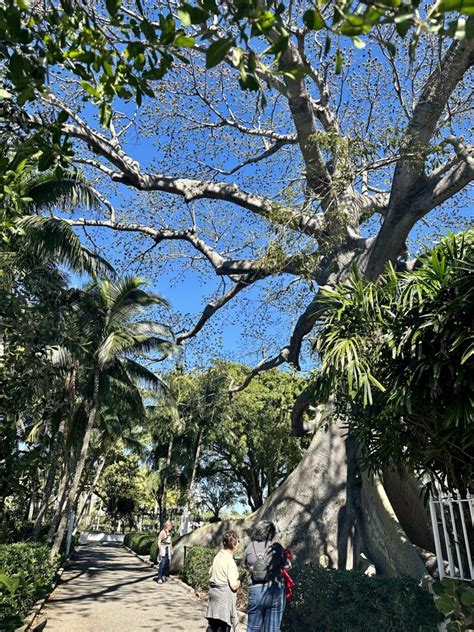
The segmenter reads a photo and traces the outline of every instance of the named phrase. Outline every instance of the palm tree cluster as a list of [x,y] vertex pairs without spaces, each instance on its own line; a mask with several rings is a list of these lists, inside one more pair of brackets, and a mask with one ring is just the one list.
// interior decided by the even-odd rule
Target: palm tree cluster
[[[11,531],[19,510],[34,523],[30,536],[37,540],[48,522],[53,555],[59,551],[64,539],[69,517],[77,511],[80,496],[86,482],[87,462],[96,459],[104,466],[104,456],[112,443],[121,437],[131,436],[133,429],[147,415],[140,385],[160,394],[165,389],[162,380],[140,362],[140,356],[156,349],[166,358],[174,349],[172,332],[167,325],[141,318],[144,311],[154,307],[167,308],[165,299],[147,290],[145,280],[134,277],[118,278],[108,263],[84,247],[67,222],[38,214],[46,210],[98,203],[93,189],[76,173],[37,172],[33,164],[17,162],[9,156],[12,175],[6,196],[4,187],[0,249],[0,432],[4,438],[0,452],[0,512],[3,533]],[[90,282],[82,289],[69,287],[65,268],[90,276]]]

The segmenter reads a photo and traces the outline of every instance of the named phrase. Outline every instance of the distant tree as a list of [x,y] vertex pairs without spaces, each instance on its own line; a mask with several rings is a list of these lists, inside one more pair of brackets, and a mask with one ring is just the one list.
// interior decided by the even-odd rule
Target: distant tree
[[198,380],[215,385],[208,392],[207,406],[212,415],[203,451],[206,465],[205,471],[214,471],[225,475],[243,489],[252,510],[258,509],[266,497],[274,491],[297,465],[308,442],[292,436],[288,433],[291,409],[295,398],[305,386],[305,380],[288,373],[275,370],[264,373],[254,380],[247,389],[228,398],[229,383],[243,380],[248,370],[246,366],[218,361],[206,372],[199,376]]
[[227,507],[231,507],[239,497],[238,484],[221,472],[203,479],[199,483],[199,493],[201,501],[207,506],[212,515],[211,522],[217,522],[220,518],[220,514],[223,509]]

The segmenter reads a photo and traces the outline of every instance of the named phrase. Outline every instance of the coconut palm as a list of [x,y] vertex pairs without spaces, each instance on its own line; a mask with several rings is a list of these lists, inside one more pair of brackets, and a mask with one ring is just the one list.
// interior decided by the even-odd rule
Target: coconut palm
[[158,392],[162,391],[164,387],[162,380],[132,357],[157,349],[165,356],[173,351],[172,335],[168,326],[149,320],[136,320],[139,313],[152,306],[166,307],[167,303],[163,298],[144,289],[146,282],[138,277],[128,277],[116,282],[106,279],[97,280],[86,288],[79,300],[77,322],[84,341],[77,352],[81,368],[82,392],[81,410],[83,410],[85,423],[81,443],[58,528],[52,549],[52,555],[58,552],[64,537],[69,515],[76,503],[93,430],[97,423],[101,407],[113,398],[117,398],[133,410],[145,411],[139,388],[140,383]]

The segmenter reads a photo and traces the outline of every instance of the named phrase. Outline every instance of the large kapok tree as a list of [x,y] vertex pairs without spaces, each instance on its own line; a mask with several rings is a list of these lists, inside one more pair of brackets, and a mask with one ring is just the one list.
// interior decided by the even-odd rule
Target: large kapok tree
[[[159,270],[166,259],[204,266],[221,281],[199,318],[177,336],[183,345],[217,318],[260,283],[268,290],[275,281],[278,305],[305,303],[286,342],[272,357],[263,360],[236,389],[245,387],[256,373],[287,363],[299,370],[305,339],[311,334],[318,307],[318,288],[344,279],[353,264],[370,279],[375,279],[389,262],[407,269],[407,238],[418,223],[463,205],[465,191],[474,176],[474,149],[464,138],[471,108],[468,72],[474,63],[474,45],[464,21],[465,32],[443,40],[420,31],[414,57],[391,25],[362,28],[356,10],[352,19],[355,49],[335,35],[327,39],[322,19],[337,11],[337,2],[313,11],[311,3],[297,2],[282,7],[277,20],[286,24],[285,38],[272,20],[252,31],[243,48],[236,47],[239,18],[233,3],[228,3],[215,19],[180,10],[183,30],[194,38],[179,43],[186,46],[186,60],[175,57],[173,67],[137,84],[132,74],[149,68],[162,44],[152,38],[149,25],[163,32],[166,23],[154,19],[161,3],[129,3],[124,14],[137,25],[121,29],[121,20],[113,15],[121,3],[107,2],[106,7],[86,5],[102,38],[99,43],[79,24],[80,40],[53,38],[62,23],[53,28],[49,48],[49,87],[40,91],[33,102],[29,93],[7,106],[9,125],[17,125],[19,134],[52,126],[74,141],[70,160],[90,176],[103,202],[103,213],[68,219],[73,226],[108,230],[119,236],[121,251],[142,248],[133,258]],[[275,520],[282,540],[302,558],[317,559],[324,554],[331,566],[355,566],[362,551],[382,572],[421,575],[424,568],[403,527],[415,545],[431,548],[427,515],[414,482],[393,472],[379,480],[371,480],[357,468],[357,447],[334,418],[329,420],[328,430],[319,429],[299,466],[252,517],[239,525],[246,529],[257,517]],[[314,430],[305,420],[310,400],[304,393],[295,403],[292,432],[300,434]],[[191,534],[191,542],[213,542],[223,527],[211,525]],[[123,68],[123,83],[140,92],[139,109],[130,106],[129,91],[110,87]],[[246,92],[246,71],[254,73],[265,92]],[[213,59],[203,42],[220,40],[225,42]],[[18,83],[28,66],[15,61]],[[418,25],[416,6],[410,24]],[[98,104],[98,116],[86,100]]]

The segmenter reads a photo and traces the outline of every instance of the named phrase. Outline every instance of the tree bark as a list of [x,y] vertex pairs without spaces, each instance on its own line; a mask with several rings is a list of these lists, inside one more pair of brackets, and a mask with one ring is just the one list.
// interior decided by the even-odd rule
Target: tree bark
[[92,482],[82,503],[79,509],[76,521],[76,525],[72,535],[74,535],[77,531],[78,526],[83,514],[86,507],[96,487],[101,475],[104,468],[107,457],[108,451],[101,458]]
[[[354,448],[347,448],[345,431],[340,423],[334,422],[327,430],[319,428],[301,462],[285,481],[265,502],[260,509],[247,518],[204,526],[179,540],[174,548],[173,568],[178,570],[184,561],[184,545],[219,546],[224,531],[231,527],[237,529],[245,546],[249,539],[252,528],[260,520],[271,520],[277,527],[277,538],[285,546],[289,547],[299,564],[309,562],[326,564],[331,568],[356,568],[359,561],[359,553],[364,552],[380,572],[389,575],[409,574],[419,579],[423,577],[425,570],[417,551],[409,542],[398,522],[380,483],[375,485],[367,478],[354,471]],[[367,538],[374,539],[368,547]],[[359,519],[354,523],[354,513]],[[359,534],[353,528],[356,523]]]
[[173,448],[174,436],[175,435],[171,434],[168,444],[168,448],[166,462],[166,468],[163,477],[161,487],[161,491],[159,503],[160,519],[160,529],[162,529],[167,519],[167,503],[168,481],[169,474],[171,466],[172,454]]
[[66,417],[61,419],[61,421],[57,433],[55,437],[51,454],[51,462],[49,467],[44,489],[42,501],[40,508],[35,520],[32,533],[32,539],[37,540],[39,536],[43,520],[48,508],[54,488],[54,484],[59,463],[60,458],[60,454],[63,448],[63,439],[66,426]]
[[77,501],[80,490],[80,484],[86,461],[91,437],[97,415],[99,402],[99,384],[100,372],[98,366],[94,367],[94,375],[92,405],[88,415],[88,419],[75,472],[72,479],[72,483],[68,493],[66,502],[61,514],[61,516],[51,551],[51,557],[59,553],[66,531],[68,518]]

